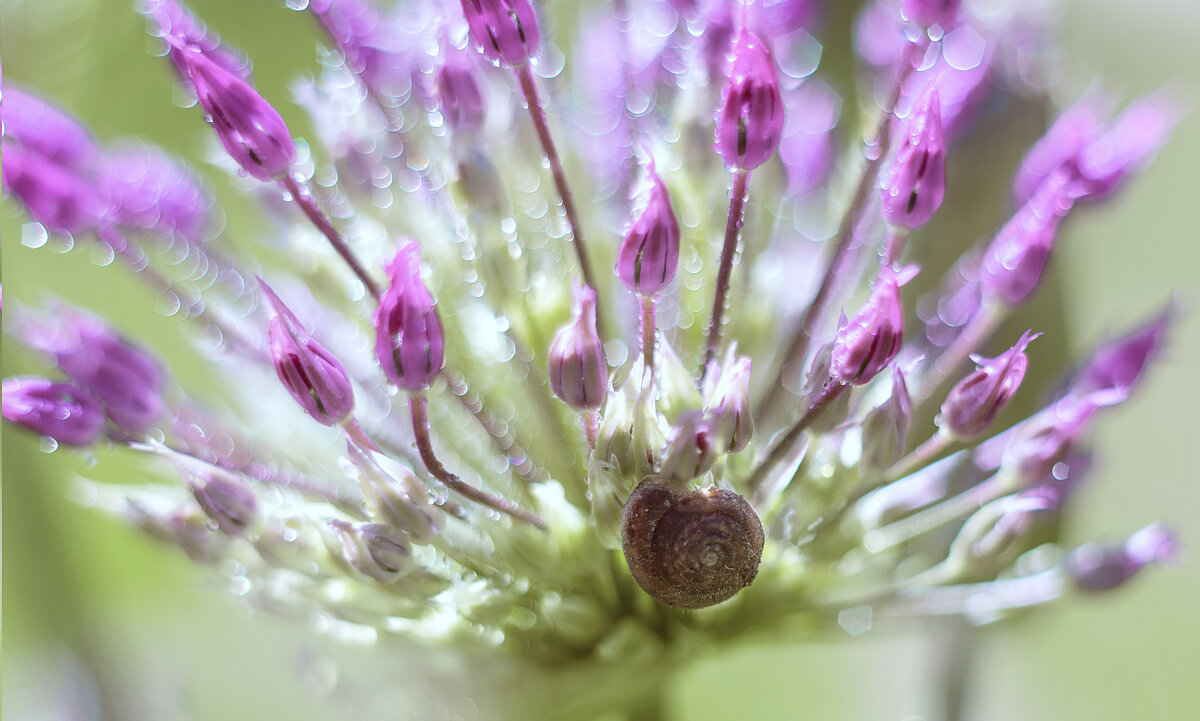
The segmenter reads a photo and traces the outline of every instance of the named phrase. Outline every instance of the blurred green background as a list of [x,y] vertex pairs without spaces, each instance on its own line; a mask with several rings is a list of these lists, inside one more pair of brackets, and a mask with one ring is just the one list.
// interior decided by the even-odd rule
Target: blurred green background
[[[42,453],[31,434],[5,429],[3,436],[3,613],[4,709],[6,718],[88,719],[85,699],[93,690],[103,694],[114,719],[290,719],[294,721],[345,718],[333,673],[318,660],[331,643],[292,623],[249,611],[179,553],[63,500],[63,478],[91,472],[92,459]],[[1063,719],[1196,718],[1200,711],[1200,564],[1188,548],[1200,545],[1200,489],[1191,459],[1200,395],[1193,377],[1200,348],[1200,319],[1190,310],[1178,321],[1169,349],[1131,402],[1098,420],[1093,437],[1099,465],[1066,521],[1068,541],[1115,538],[1162,517],[1179,530],[1185,548],[1177,569],[1152,571],[1114,594],[1076,600],[980,634],[968,702],[970,719]],[[1056,252],[1070,358],[1080,358],[1095,341],[1153,312],[1176,291],[1186,311],[1200,298],[1200,244],[1194,220],[1200,151],[1200,115],[1192,112],[1153,166],[1110,205],[1080,211]],[[169,102],[179,97],[165,61],[152,56],[142,20],[125,0],[3,0],[1,36],[5,80],[36,87],[85,120],[103,142],[136,134],[192,159],[202,156],[209,132],[196,113]],[[871,634],[804,645],[743,646],[697,661],[671,688],[674,718],[932,719],[928,675],[936,665],[936,641],[916,627],[911,634]],[[1078,0],[1067,4],[1059,26],[1066,50],[1061,100],[1071,100],[1096,77],[1120,95],[1133,96],[1170,83],[1189,108],[1200,95],[1200,5],[1192,0]],[[178,322],[153,313],[154,298],[116,268],[98,268],[85,250],[65,254],[21,245],[21,213],[7,200],[0,209],[5,296],[36,301],[47,287],[64,299],[105,312],[123,331],[154,342],[189,389],[218,387],[195,362]],[[309,19],[272,1],[221,0],[192,5],[227,41],[251,55],[263,94],[276,101],[298,135],[309,135],[301,111],[286,101],[293,76],[314,70],[317,36]],[[413,674],[412,668],[367,650],[340,654],[373,670],[376,679]],[[218,171],[200,168],[215,184],[240,237],[254,224]],[[4,337],[4,376],[37,371],[37,363]],[[137,471],[124,456],[104,456],[101,467],[112,478]],[[449,705],[443,715],[488,718],[486,709]]]

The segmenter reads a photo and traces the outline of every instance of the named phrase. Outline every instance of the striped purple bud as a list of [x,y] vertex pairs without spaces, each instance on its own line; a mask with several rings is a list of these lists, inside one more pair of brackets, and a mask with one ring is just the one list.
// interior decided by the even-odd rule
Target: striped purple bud
[[1072,174],[1067,168],[1061,168],[1044,182],[1035,194],[1010,220],[998,233],[985,253],[980,275],[983,298],[999,299],[1011,307],[1020,304],[1037,288],[1046,266],[1062,219],[1075,203],[1070,191]]
[[473,63],[473,58],[455,48],[448,48],[442,63],[436,74],[436,96],[439,110],[448,125],[457,132],[474,130],[482,124],[485,117],[486,108],[480,83],[479,70]]
[[217,525],[221,532],[234,537],[243,535],[253,527],[259,517],[258,500],[253,491],[236,475],[215,467],[193,468],[185,462],[180,464],[181,470],[187,478],[189,486],[196,500],[204,511]]
[[468,26],[470,37],[482,54],[494,63],[519,67],[540,50],[540,34],[536,14],[529,0],[460,0]]
[[748,170],[756,168],[766,162],[777,151],[782,135],[784,120],[784,107],[776,65],[766,44],[753,32],[742,28],[734,44],[729,79],[723,90],[722,101],[716,112],[716,127],[714,148],[729,168]]
[[385,374],[396,386],[410,393],[417,393],[428,389],[444,365],[444,333],[434,298],[421,280],[421,257],[418,245],[411,240],[402,244],[393,259],[386,267],[389,283],[372,318],[376,333],[375,353]]
[[672,207],[669,192],[651,162],[646,170],[651,184],[644,207],[627,232],[619,250],[615,270],[622,283],[631,291],[647,297],[660,292],[668,286],[676,273],[680,249],[680,228]]
[[61,165],[24,146],[7,142],[3,143],[2,187],[5,191],[18,199],[34,219],[51,231],[79,234],[91,231],[104,223],[108,205],[107,198],[102,195],[97,184],[69,167]]
[[69,383],[54,382],[44,378],[26,376],[8,378],[3,381],[2,415],[5,420],[24,426],[61,444],[80,446],[86,446],[98,440],[103,433],[105,425],[105,415],[101,404],[85,388]]
[[219,37],[211,33],[203,22],[199,19],[182,3],[177,0],[144,0],[141,13],[153,24],[151,34],[165,41],[168,56],[175,66],[184,84],[194,93],[188,59],[195,55],[203,55],[209,60],[240,79],[250,81],[250,62],[239,53],[222,44]]
[[607,391],[607,363],[602,344],[597,331],[597,295],[595,289],[577,284],[575,292],[574,319],[560,329],[550,344],[548,369],[550,384],[555,395],[574,409],[580,411],[594,410],[600,407]]
[[1106,591],[1122,585],[1143,568],[1152,563],[1171,563],[1178,552],[1178,545],[1174,532],[1160,523],[1154,523],[1134,533],[1122,544],[1111,546],[1087,544],[1077,549],[1068,557],[1067,567],[1078,588],[1089,591]]
[[63,111],[21,87],[5,84],[3,91],[3,128],[5,162],[7,166],[11,142],[15,142],[37,155],[60,166],[84,172],[94,169],[99,164],[100,150],[91,135],[79,122]]
[[295,315],[266,283],[259,279],[260,285],[274,312],[269,323],[268,336],[272,361],[281,382],[301,407],[318,422],[328,427],[347,421],[354,408],[353,390],[347,373],[340,362],[304,329]]
[[889,223],[913,230],[926,224],[942,203],[945,193],[945,165],[946,149],[941,125],[940,106],[936,85],[930,84],[918,100],[907,122],[906,132],[901,133],[903,142],[898,147],[892,161],[880,177],[881,203],[883,215]]
[[1127,398],[1150,362],[1160,351],[1174,314],[1174,307],[1168,307],[1154,318],[1122,337],[1099,346],[1075,374],[1068,391],[1071,396],[1080,397],[1101,394],[1111,395],[1115,400],[1123,400]]
[[190,79],[198,100],[224,148],[237,163],[250,175],[262,181],[272,180],[288,172],[295,157],[295,146],[288,127],[278,112],[246,82],[202,54],[190,53],[185,56],[186,77]]
[[978,368],[953,387],[941,408],[939,424],[941,429],[956,438],[964,440],[974,438],[984,433],[991,425],[996,416],[1006,407],[1020,386],[1027,368],[1028,360],[1024,352],[1029,343],[1039,335],[1026,331],[1015,345],[998,357],[990,359],[973,356]]
[[168,237],[177,237],[190,242],[206,240],[211,226],[213,200],[199,178],[191,171],[157,148],[141,144],[130,144],[112,151],[105,160],[103,175],[110,196],[112,220],[119,225]]
[[891,363],[901,348],[903,341],[903,316],[899,288],[915,275],[916,269],[911,268],[896,272],[886,269],[882,270],[867,302],[851,322],[847,322],[844,315],[834,342],[830,363],[830,377],[844,384],[866,384]]

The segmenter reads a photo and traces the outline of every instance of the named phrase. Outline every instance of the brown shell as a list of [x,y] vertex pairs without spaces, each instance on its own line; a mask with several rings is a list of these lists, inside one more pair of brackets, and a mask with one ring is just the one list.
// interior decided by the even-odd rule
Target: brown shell
[[680,608],[693,609],[706,607],[725,601],[754,580],[761,558],[764,536],[760,519],[747,501],[732,491],[709,488],[687,492],[686,487],[650,475],[637,486],[626,503],[621,524],[624,555],[632,575],[642,589],[660,602]]

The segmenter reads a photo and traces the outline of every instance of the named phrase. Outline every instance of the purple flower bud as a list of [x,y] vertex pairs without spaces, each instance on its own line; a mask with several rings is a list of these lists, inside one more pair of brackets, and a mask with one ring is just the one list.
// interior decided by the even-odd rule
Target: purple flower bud
[[51,231],[79,234],[89,232],[104,222],[108,204],[97,185],[71,169],[56,163],[23,146],[3,142],[3,166],[0,172],[3,189],[22,202],[31,217]]
[[729,168],[749,170],[762,165],[774,154],[780,143],[784,121],[784,106],[775,62],[766,44],[753,32],[742,28],[734,44],[729,80],[723,89],[722,102],[716,113],[716,129],[714,147]]
[[926,224],[942,203],[945,192],[945,163],[946,149],[941,127],[940,106],[936,86],[931,84],[921,96],[908,120],[907,131],[888,168],[881,174],[880,181],[882,211],[887,222],[910,229],[916,229]]
[[461,0],[462,9],[468,25],[470,37],[483,55],[495,63],[518,67],[539,51],[540,37],[536,14],[529,0]]
[[912,401],[901,369],[897,365],[893,367],[893,378],[891,395],[884,403],[869,412],[862,422],[862,459],[868,469],[877,472],[887,469],[903,457],[913,412]]
[[1016,429],[1010,442],[1003,452],[1001,464],[1025,482],[1035,482],[1051,475],[1055,465],[1066,460],[1076,440],[1087,425],[1099,405],[1090,398],[1081,399],[1066,397],[1035,415]]
[[399,90],[399,86],[411,80],[412,61],[403,51],[404,39],[400,30],[387,20],[380,18],[376,5],[368,0],[311,0],[306,7],[317,19],[343,55],[348,69],[361,77],[373,91]]
[[688,411],[681,414],[671,429],[660,473],[664,477],[680,481],[690,481],[702,475],[711,469],[720,454],[719,442],[713,420],[700,411]]
[[[77,121],[66,113],[34,94],[20,87],[5,84],[3,98],[3,133],[5,141],[14,141],[41,157],[61,166],[83,172],[94,169],[99,161],[100,151],[90,133]],[[5,165],[8,161],[9,142],[5,142]]]
[[[985,37],[969,25],[964,24],[947,33],[938,47],[939,51],[933,61],[917,69],[905,84],[896,111],[898,117],[909,117],[928,87],[934,84],[937,88],[942,131],[947,142],[952,142],[968,128],[989,89],[987,79],[992,65],[993,47]],[[894,78],[889,76],[885,82],[893,84]]]
[[1034,291],[1039,283],[1050,255],[1060,222],[1073,205],[1074,200],[1069,191],[1071,172],[1065,168],[1061,168],[1044,182],[1035,194],[998,233],[985,253],[981,269],[982,292],[985,298],[997,298],[1011,306],[1019,305]]
[[144,0],[142,14],[154,25],[150,33],[166,41],[168,55],[175,66],[184,84],[194,93],[188,62],[190,56],[203,55],[211,61],[242,80],[250,81],[250,62],[239,53],[222,44],[219,37],[210,33],[204,23],[200,20],[182,3],[177,0]]
[[259,283],[273,310],[268,332],[271,357],[279,378],[287,390],[306,412],[322,425],[331,426],[344,422],[348,419],[354,408],[353,390],[348,375],[340,362],[305,330],[292,312],[265,282],[259,279]]
[[245,81],[212,61],[206,55],[191,53],[184,57],[187,76],[193,84],[198,100],[224,148],[245,171],[255,178],[265,181],[281,176],[289,170],[295,157],[295,146],[289,130],[279,113]]
[[595,410],[600,407],[607,391],[607,365],[603,347],[596,328],[597,318],[596,314],[597,296],[595,289],[577,284],[575,292],[574,319],[560,329],[550,344],[548,373],[551,386],[555,395],[577,411]]
[[101,402],[109,418],[122,427],[138,432],[147,430],[160,420],[164,409],[162,390],[165,379],[159,363],[146,351],[135,346],[100,318],[67,306],[59,306],[43,317],[21,318],[16,325],[17,335],[33,349],[51,355],[62,370]]
[[99,439],[104,430],[105,416],[101,404],[85,389],[69,383],[54,382],[44,378],[26,376],[6,378],[3,383],[2,415],[5,420],[22,425],[61,444],[80,446],[87,446]]
[[645,206],[626,234],[619,251],[615,271],[622,282],[630,291],[645,296],[651,296],[662,291],[673,280],[678,264],[680,245],[680,228],[672,207],[669,192],[651,162],[647,170],[651,184]]
[[781,37],[803,28],[810,28],[814,26],[819,16],[821,3],[816,0],[761,0],[756,6],[759,23],[763,30],[775,37]]
[[191,243],[206,239],[211,222],[212,199],[198,177],[160,150],[148,145],[130,144],[111,152],[105,160],[103,176],[111,199],[111,215],[114,223],[168,237],[178,236]]
[[896,357],[903,343],[903,316],[899,287],[916,273],[914,268],[898,273],[885,269],[880,274],[867,302],[851,322],[847,323],[844,315],[839,326],[832,350],[830,376],[841,383],[861,385],[868,383]]
[[436,81],[438,108],[448,125],[458,132],[468,131],[478,128],[484,120],[486,108],[480,85],[479,69],[472,62],[473,58],[458,50],[449,47],[446,52],[442,65],[437,70]]
[[926,27],[936,24],[945,29],[949,29],[955,25],[961,8],[962,0],[900,0],[901,11],[904,18],[918,25]]
[[1039,335],[1026,331],[1014,346],[996,358],[990,359],[972,356],[978,368],[952,388],[941,408],[939,427],[959,439],[969,439],[979,436],[987,430],[997,415],[1007,406],[1022,382],[1028,362],[1024,351],[1028,344]]
[[1176,105],[1166,93],[1157,93],[1130,104],[1117,118],[1107,130],[1081,149],[1076,160],[1079,177],[1079,196],[1098,201],[1112,195],[1127,177],[1146,163],[1167,140],[1179,118],[1180,113]]
[[256,495],[243,481],[233,474],[215,467],[207,467],[201,472],[184,463],[180,468],[188,478],[188,483],[197,502],[223,533],[230,536],[240,536],[246,533],[258,519],[258,501]]
[[750,443],[754,428],[750,404],[750,384],[752,361],[749,357],[736,355],[736,344],[732,344],[719,368],[714,360],[705,376],[704,399],[705,415],[710,419],[715,443],[722,452],[740,452]]
[[1124,336],[1099,347],[1075,374],[1068,393],[1078,398],[1099,393],[1111,393],[1123,401],[1128,396],[1149,363],[1160,349],[1173,315],[1173,307],[1168,307],[1152,320]]
[[1174,532],[1160,523],[1154,523],[1132,534],[1123,544],[1114,546],[1103,546],[1088,543],[1072,552],[1067,561],[1068,569],[1079,588],[1089,591],[1106,591],[1121,585],[1150,563],[1171,563],[1178,552],[1178,545]]
[[427,390],[444,365],[444,332],[434,299],[421,280],[421,258],[419,246],[411,239],[401,245],[392,261],[386,267],[390,282],[372,318],[376,331],[375,353],[386,375],[396,386],[412,394]]
[[1027,202],[1042,183],[1056,170],[1065,164],[1073,161],[1077,154],[1099,134],[1106,114],[1103,99],[1095,94],[1089,94],[1062,113],[1041,138],[1032,145],[1023,158],[1013,180],[1012,190],[1014,202],[1018,206]]

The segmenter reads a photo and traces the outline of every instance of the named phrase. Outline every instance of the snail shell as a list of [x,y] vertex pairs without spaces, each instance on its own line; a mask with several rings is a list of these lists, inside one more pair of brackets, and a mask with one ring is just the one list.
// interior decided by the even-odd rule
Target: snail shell
[[622,516],[621,528],[624,554],[633,578],[646,593],[665,604],[686,609],[704,608],[726,600],[754,581],[761,558],[764,536],[760,519],[747,501],[731,491],[708,488],[689,492],[685,486],[656,476],[648,476],[637,486],[626,503]]

